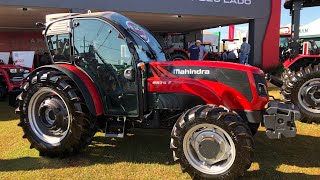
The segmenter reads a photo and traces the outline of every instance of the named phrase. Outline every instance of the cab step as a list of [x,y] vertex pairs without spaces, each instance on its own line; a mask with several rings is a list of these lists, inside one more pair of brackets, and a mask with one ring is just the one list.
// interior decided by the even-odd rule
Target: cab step
[[116,121],[112,121],[106,122],[105,137],[114,138],[124,138],[126,129],[126,117],[118,117]]

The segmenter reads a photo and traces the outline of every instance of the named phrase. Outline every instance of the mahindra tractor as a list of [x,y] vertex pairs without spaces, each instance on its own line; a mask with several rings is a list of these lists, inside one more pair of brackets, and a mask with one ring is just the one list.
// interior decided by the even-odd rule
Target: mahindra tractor
[[9,94],[9,105],[15,105],[17,95],[21,93],[20,87],[23,79],[27,72],[28,73],[29,73],[29,69],[24,67],[15,65],[5,64],[3,60],[0,59],[0,101],[3,101]]
[[[268,78],[277,86],[282,88],[281,93],[285,101],[296,105],[296,107],[300,109],[302,115],[301,120],[302,122],[311,123],[313,122],[320,123],[320,65],[319,67],[320,59],[320,50],[314,41],[310,41],[311,47],[309,51],[308,46],[301,46],[302,40],[299,39],[300,16],[300,12],[303,7],[309,7],[320,6],[320,1],[316,0],[286,0],[284,6],[285,8],[290,9],[292,18],[291,39],[289,43],[289,49],[286,56],[288,59],[283,63],[285,70],[280,81],[273,78]],[[301,52],[306,52],[302,54]]]
[[207,179],[216,178],[233,179],[243,175],[250,166],[253,158],[254,148],[253,136],[262,122],[265,126],[267,136],[272,139],[277,139],[281,137],[293,137],[297,134],[294,119],[299,119],[300,113],[291,105],[269,100],[267,85],[264,72],[258,68],[233,63],[206,61],[166,61],[165,53],[159,43],[148,31],[129,19],[117,13],[111,12],[100,13],[55,15],[48,17],[50,21],[41,25],[44,29],[44,33],[54,63],[34,70],[26,79],[22,87],[22,93],[18,96],[19,106],[16,111],[21,116],[19,125],[24,130],[24,137],[31,143],[30,147],[38,150],[42,156],[57,157],[66,157],[76,154],[90,144],[93,137],[97,131],[103,132],[106,137],[117,138],[123,138],[129,128],[172,128],[171,137],[169,142],[173,155],[173,159],[181,165],[182,171],[190,174],[192,178]]

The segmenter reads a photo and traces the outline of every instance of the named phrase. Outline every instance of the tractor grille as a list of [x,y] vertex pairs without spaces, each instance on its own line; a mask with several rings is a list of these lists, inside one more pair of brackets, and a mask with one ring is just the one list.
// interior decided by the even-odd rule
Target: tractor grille
[[249,101],[252,101],[253,97],[252,93],[248,76],[246,72],[237,70],[227,69],[217,69],[216,71],[216,75],[217,81],[222,83],[234,89],[235,89],[245,96]]
[[23,78],[24,76],[24,72],[20,73],[21,72],[14,73],[10,73],[10,71],[11,70],[7,69],[7,72],[9,76],[10,81],[11,80],[15,78]]

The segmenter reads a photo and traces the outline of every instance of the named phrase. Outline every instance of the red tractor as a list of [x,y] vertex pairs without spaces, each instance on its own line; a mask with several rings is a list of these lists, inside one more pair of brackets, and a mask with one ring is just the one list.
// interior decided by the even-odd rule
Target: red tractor
[[316,123],[320,123],[320,54],[320,50],[314,41],[310,41],[311,47],[310,53],[306,54],[301,54],[302,51],[308,52],[308,49],[303,50],[301,44],[302,41],[299,38],[300,16],[300,12],[303,7],[307,7],[320,6],[320,1],[316,0],[286,0],[284,7],[291,10],[292,21],[292,25],[291,40],[289,44],[289,53],[288,58],[283,64],[286,69],[282,76],[282,80],[280,81],[275,79],[271,77],[271,81],[275,82],[274,84],[282,88],[281,94],[287,102],[295,104],[300,110],[302,114],[301,121],[309,123],[315,122]]
[[266,129],[266,133],[269,138],[292,137],[296,135],[295,119],[299,119],[299,111],[294,110],[291,105],[279,103],[275,101],[269,102],[268,90],[264,72],[258,68],[254,67],[231,63],[206,61],[166,61],[165,54],[157,40],[145,29],[122,15],[112,12],[102,12],[89,14],[72,14],[47,23],[43,26],[49,49],[52,54],[53,64],[41,67],[33,71],[22,86],[22,93],[18,96],[19,106],[16,111],[20,116],[20,124],[24,132],[24,138],[28,139],[32,148],[36,148],[42,156],[57,157],[66,157],[76,154],[90,144],[93,137],[98,130],[104,132],[106,137],[124,137],[128,128],[168,128],[172,129],[170,144],[174,160],[180,164],[183,171],[188,173],[195,178],[218,178],[233,179],[243,175],[250,166],[253,158],[254,144],[253,137],[262,121]]
[[[186,50],[182,48],[172,48],[172,49],[165,51],[170,54],[170,59],[174,61],[181,60],[188,60],[189,58],[189,54],[188,50]],[[204,58],[204,60],[216,61],[220,60],[220,54],[216,52],[214,52],[213,48],[214,48],[211,42],[203,42],[201,45],[205,47],[208,51],[208,53]]]
[[9,95],[9,105],[15,105],[15,100],[17,95],[21,93],[20,87],[23,79],[27,72],[28,74],[30,70],[21,66],[20,66],[4,64],[3,60],[0,60],[0,101],[2,101],[7,97],[5,96]]

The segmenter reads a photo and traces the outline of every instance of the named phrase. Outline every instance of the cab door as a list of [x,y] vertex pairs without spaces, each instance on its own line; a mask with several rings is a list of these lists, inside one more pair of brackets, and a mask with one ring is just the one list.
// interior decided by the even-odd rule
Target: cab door
[[134,56],[130,53],[126,39],[115,27],[108,23],[99,19],[82,19],[74,19],[73,35],[74,53],[76,57],[76,65],[83,69],[92,79],[95,83],[100,91],[105,105],[106,114],[119,116],[122,115],[132,117],[137,117],[139,113],[138,110],[138,93],[137,82],[134,80],[130,80],[124,76],[124,73],[134,72],[136,66]]

